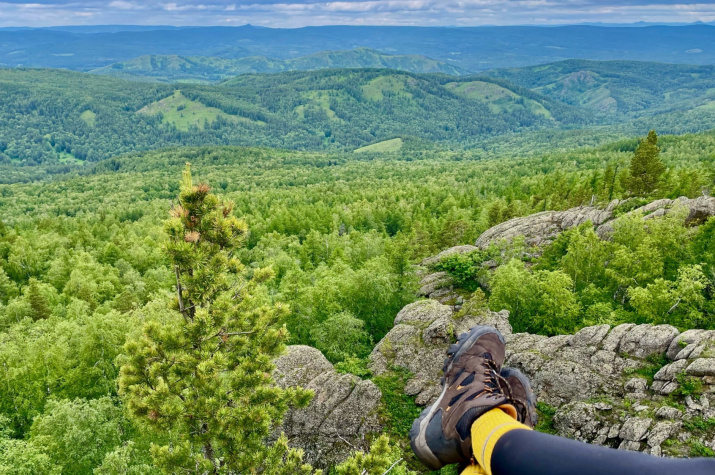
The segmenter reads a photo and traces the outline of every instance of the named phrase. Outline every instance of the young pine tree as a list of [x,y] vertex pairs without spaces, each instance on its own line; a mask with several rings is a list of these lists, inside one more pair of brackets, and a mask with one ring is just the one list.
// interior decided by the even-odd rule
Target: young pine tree
[[658,146],[658,137],[655,131],[650,131],[647,137],[639,144],[631,161],[627,182],[628,188],[631,194],[637,196],[646,196],[652,194],[658,187],[661,181],[661,177],[667,168],[660,158],[660,149]]
[[31,277],[27,291],[27,297],[30,307],[32,310],[32,316],[33,320],[40,320],[49,318],[51,314],[51,310],[47,301],[40,288],[40,286],[37,280]]
[[284,437],[272,445],[266,443],[274,428],[289,407],[307,405],[311,395],[303,389],[282,390],[271,384],[272,360],[283,352],[288,331],[279,323],[288,311],[285,306],[264,304],[260,298],[260,284],[272,276],[272,270],[256,270],[251,279],[242,278],[242,264],[233,256],[247,235],[247,224],[232,215],[232,205],[211,194],[206,184],[193,185],[188,164],[180,188],[179,202],[165,225],[168,240],[166,251],[176,274],[177,294],[166,314],[146,324],[141,335],[125,344],[125,356],[121,357],[120,391],[133,418],[169,438],[168,445],[152,447],[152,457],[155,465],[166,473],[310,473],[310,467],[302,464],[300,452],[288,450]]

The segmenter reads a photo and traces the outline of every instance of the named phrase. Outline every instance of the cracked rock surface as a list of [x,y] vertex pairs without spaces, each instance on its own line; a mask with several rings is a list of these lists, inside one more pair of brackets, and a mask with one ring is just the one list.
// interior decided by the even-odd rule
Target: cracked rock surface
[[285,388],[298,386],[313,390],[315,394],[308,407],[289,411],[277,433],[283,432],[290,439],[290,446],[305,449],[305,461],[317,467],[325,468],[343,461],[356,449],[367,450],[365,435],[372,432],[377,432],[381,429],[377,416],[377,411],[381,398],[381,392],[372,381],[361,379],[354,375],[337,373],[330,362],[325,358],[319,350],[306,346],[290,346],[285,354],[275,361],[276,367],[274,378],[278,386]]

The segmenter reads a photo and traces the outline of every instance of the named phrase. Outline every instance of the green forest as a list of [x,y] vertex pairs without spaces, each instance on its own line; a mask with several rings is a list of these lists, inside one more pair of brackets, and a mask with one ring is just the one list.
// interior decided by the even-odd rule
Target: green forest
[[275,74],[244,74],[214,85],[151,83],[58,70],[24,69],[0,69],[0,166],[13,165],[0,179],[5,183],[36,178],[124,154],[176,146],[260,146],[306,151],[346,152],[396,138],[414,144],[412,150],[436,149],[498,151],[498,155],[593,145],[636,136],[654,128],[665,134],[695,133],[715,127],[714,88],[711,66],[655,65],[647,62],[559,62],[535,69],[503,70],[476,76],[451,76],[443,74],[421,74],[383,69],[326,69],[318,71],[292,71]]
[[[654,133],[595,146],[526,154],[407,145],[395,152],[294,151],[255,147],[198,146],[119,154],[134,149],[131,143],[104,161],[101,147],[113,148],[115,142],[86,142],[89,164],[51,168],[5,165],[7,181],[0,190],[0,474],[309,473],[313,471],[281,437],[273,445],[264,442],[288,408],[305,406],[312,395],[305,390],[280,390],[270,384],[271,361],[290,343],[317,347],[341,371],[372,379],[365,357],[392,326],[397,311],[416,299],[418,280],[413,265],[451,246],[473,243],[483,231],[510,218],[593,203],[602,206],[617,198],[619,216],[657,198],[697,197],[715,185],[715,132],[659,137]],[[715,219],[690,228],[677,211],[645,223],[638,218],[620,220],[610,241],[601,241],[588,224],[565,233],[538,257],[519,240],[443,260],[438,266],[455,277],[472,304],[511,310],[514,329],[552,336],[599,323],[669,323],[680,328],[715,328]],[[400,429],[414,417],[415,404],[408,400],[385,419],[390,437],[375,438],[371,455],[358,454],[331,471],[338,474],[383,473],[402,457],[391,473],[420,470]],[[173,92],[165,86],[141,85],[142,94],[112,88],[116,80],[53,72],[72,81],[106,81],[104,93],[133,109]],[[226,112],[225,98],[208,89],[186,89],[182,96]],[[360,77],[392,81],[415,76],[369,72],[345,75],[345,95]],[[128,121],[126,126],[149,138],[162,119],[148,115],[144,124]],[[95,117],[74,118],[76,127],[114,127],[97,108]],[[290,98],[279,93],[261,100],[267,111],[290,106]],[[290,73],[292,80],[328,81],[332,74]],[[14,120],[43,122],[49,115],[26,111]],[[480,264],[490,258],[503,264],[494,274],[485,273]],[[258,89],[258,76],[235,80],[247,90]],[[35,102],[18,86],[14,96],[40,108],[51,104]],[[39,162],[46,160],[41,142],[29,139]],[[261,77],[265,90],[280,90],[284,75],[273,84]],[[31,177],[12,172],[36,169],[45,171]],[[71,153],[65,148],[58,134],[56,153]],[[13,71],[29,80],[40,72]],[[270,122],[272,116],[257,116],[249,119]],[[87,107],[95,91],[84,91]],[[116,141],[131,134],[118,129]],[[430,88],[442,79],[423,80]],[[33,95],[47,86],[41,80]]]

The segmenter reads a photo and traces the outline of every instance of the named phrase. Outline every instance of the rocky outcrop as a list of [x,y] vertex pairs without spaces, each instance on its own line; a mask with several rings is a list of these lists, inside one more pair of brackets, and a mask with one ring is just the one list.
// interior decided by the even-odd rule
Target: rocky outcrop
[[[523,236],[529,249],[528,254],[539,255],[543,247],[549,244],[563,232],[587,222],[591,222],[601,239],[608,239],[612,235],[615,223],[622,217],[614,218],[614,212],[619,203],[616,199],[604,209],[584,206],[564,211],[548,211],[524,217],[514,218],[489,229],[480,235],[475,246],[465,245],[453,247],[423,261],[418,268],[418,274],[421,278],[419,295],[458,307],[462,302],[463,297],[454,286],[454,282],[450,275],[443,271],[435,272],[433,268],[447,256],[468,253],[479,249],[484,250],[495,244]],[[705,196],[695,199],[679,198],[675,200],[666,199],[658,200],[627,213],[622,216],[640,216],[646,220],[669,214],[676,211],[682,212],[687,225],[697,226],[715,214],[715,198]],[[497,268],[497,263],[491,260],[483,263],[485,270],[492,271]],[[481,287],[488,287],[488,282],[480,282]]]
[[605,209],[600,209],[588,206],[583,206],[563,211],[547,211],[524,217],[515,218],[500,224],[489,229],[480,235],[476,242],[476,247],[484,249],[503,240],[510,241],[518,236],[524,236],[527,246],[541,247],[550,243],[564,231],[590,221],[597,227],[613,218],[613,210],[619,201],[614,201]]
[[[682,212],[684,216],[684,220],[687,225],[694,226],[700,225],[709,218],[715,215],[715,197],[704,196],[694,199],[690,199],[682,197],[675,200],[665,199],[657,200],[634,210],[623,216],[630,216],[634,215],[641,216],[646,220],[664,216],[673,212]],[[605,223],[597,227],[596,232],[603,239],[608,239],[613,232],[613,226],[617,219]]]
[[[583,206],[563,211],[547,211],[524,217],[515,218],[500,224],[489,229],[480,235],[476,242],[476,247],[480,249],[487,249],[490,245],[498,243],[504,240],[510,241],[519,236],[524,236],[526,245],[539,248],[549,244],[564,231],[590,221],[602,238],[607,238],[613,233],[613,223],[619,219],[615,217],[614,211],[620,203],[616,199],[604,209],[588,206]],[[715,197],[704,196],[694,199],[682,197],[675,200],[665,199],[655,201],[626,213],[626,215],[637,215],[647,219],[666,215],[676,210],[683,210],[685,217],[685,222],[690,225],[699,225],[710,217],[715,216]]]
[[696,434],[682,428],[691,421],[706,421],[715,417],[715,332],[692,330],[681,333],[670,325],[601,325],[584,328],[575,334],[548,337],[523,333],[512,334],[507,312],[488,312],[456,318],[451,308],[430,299],[406,306],[395,319],[395,326],[377,346],[370,357],[373,373],[382,374],[396,366],[408,369],[413,376],[406,385],[405,392],[416,397],[417,404],[426,405],[435,400],[441,390],[439,384],[446,349],[459,333],[479,323],[498,327],[507,339],[507,364],[521,369],[530,378],[539,401],[553,408],[553,429],[560,435],[597,444],[628,450],[646,451],[656,455],[688,455],[689,446],[696,442],[715,449],[715,427],[712,423]]
[[308,407],[289,411],[277,433],[284,432],[289,439],[291,446],[304,449],[306,461],[317,467],[326,468],[344,460],[356,449],[368,450],[364,435],[381,430],[377,415],[377,411],[381,398],[381,392],[372,381],[361,379],[354,375],[337,373],[330,362],[325,358],[319,350],[305,346],[290,346],[286,353],[275,361],[276,367],[274,378],[277,385],[283,388],[298,386],[313,390],[315,394]]

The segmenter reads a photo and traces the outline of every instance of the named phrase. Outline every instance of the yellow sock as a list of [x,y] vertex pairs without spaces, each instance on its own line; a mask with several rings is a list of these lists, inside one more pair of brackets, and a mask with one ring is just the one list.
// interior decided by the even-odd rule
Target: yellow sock
[[484,472],[473,471],[469,473],[469,468],[461,473],[465,474],[474,475],[481,473],[492,475],[491,468],[491,459],[494,448],[501,437],[508,432],[514,430],[521,429],[532,430],[525,425],[518,422],[515,418],[508,414],[503,409],[495,408],[480,417],[473,424],[471,428],[473,457],[484,471]]
[[480,466],[476,465],[471,465],[464,469],[466,470],[461,472],[461,475],[486,475],[486,473]]

